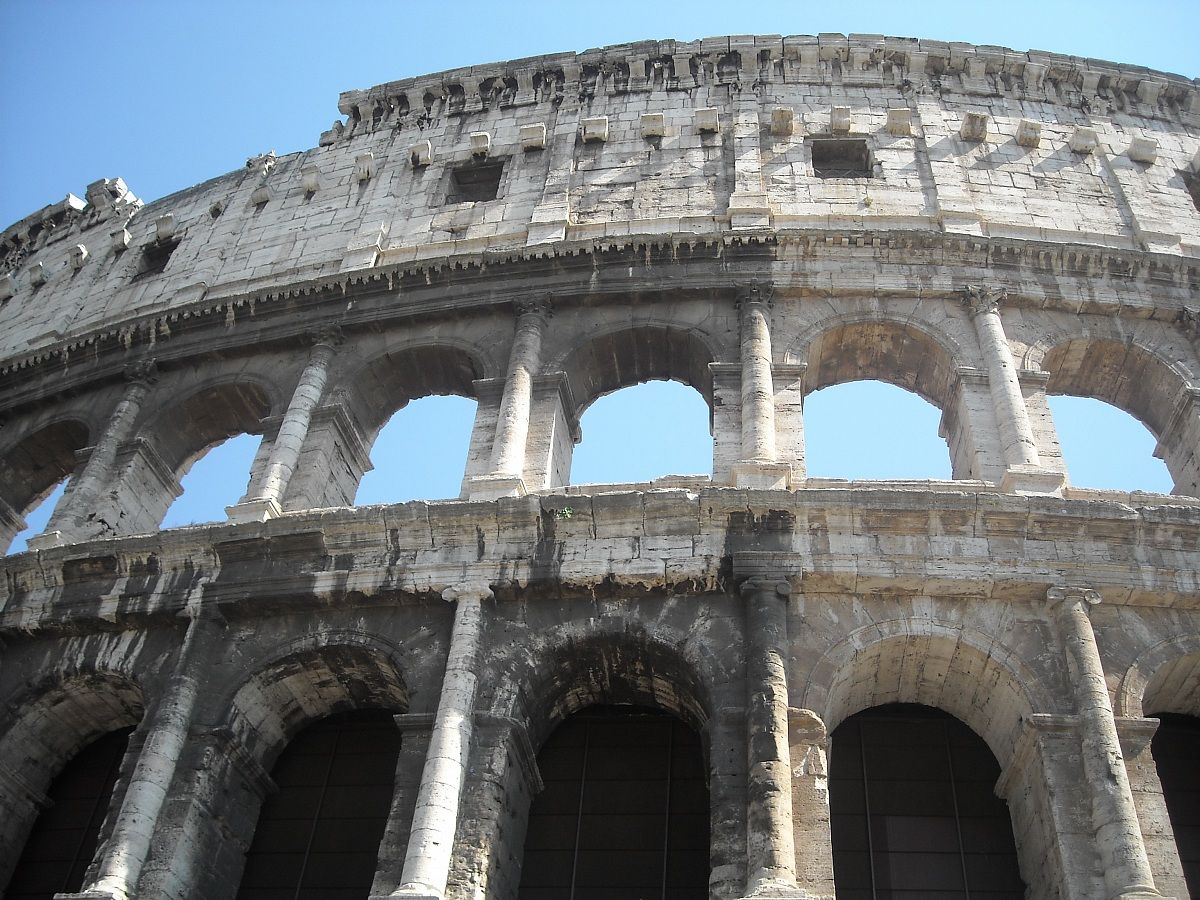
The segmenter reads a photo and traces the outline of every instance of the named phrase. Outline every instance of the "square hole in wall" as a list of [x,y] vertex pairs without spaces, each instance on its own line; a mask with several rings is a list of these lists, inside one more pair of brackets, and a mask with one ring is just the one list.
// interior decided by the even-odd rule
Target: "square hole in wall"
[[817,178],[868,178],[872,176],[872,169],[870,153],[865,139],[820,138],[810,141],[814,174]]
[[143,248],[138,270],[134,277],[134,280],[160,273],[164,271],[172,253],[179,246],[180,240],[176,238],[168,240],[152,242]]
[[487,159],[479,161],[472,161],[458,166],[451,170],[446,202],[450,204],[496,200],[504,167],[504,159]]

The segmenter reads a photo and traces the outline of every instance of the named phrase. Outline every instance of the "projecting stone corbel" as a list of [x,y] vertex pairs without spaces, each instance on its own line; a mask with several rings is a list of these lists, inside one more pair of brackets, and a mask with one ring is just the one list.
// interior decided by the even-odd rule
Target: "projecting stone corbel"
[[830,133],[837,135],[848,135],[851,129],[852,119],[850,106],[832,106],[830,114]]
[[1098,136],[1095,129],[1087,126],[1076,126],[1069,141],[1069,146],[1073,152],[1081,154],[1091,154],[1098,145]]
[[303,166],[301,171],[302,181],[306,194],[311,195],[316,193],[320,188],[320,169],[316,164],[310,162]]
[[665,136],[666,127],[664,114],[660,113],[643,113],[640,117],[640,126],[641,136],[644,138],[660,137]]
[[47,275],[44,264],[39,261],[32,264],[29,268],[29,280],[32,286],[38,287],[45,283],[47,279]]
[[771,117],[771,134],[775,136],[787,136],[793,134],[794,130],[794,110],[789,107],[777,107],[772,110]]
[[0,302],[6,301],[12,298],[15,294],[15,285],[13,275],[9,272],[0,277]]
[[370,180],[376,173],[376,164],[373,152],[368,151],[355,156],[355,177],[359,183],[364,183]]
[[1017,143],[1022,146],[1030,148],[1036,148],[1040,145],[1041,124],[1037,122],[1027,119],[1023,119],[1019,121],[1016,137]]
[[470,147],[472,156],[479,158],[487,157],[489,155],[491,146],[491,137],[489,132],[470,132],[469,139]]
[[912,132],[912,110],[907,107],[899,107],[887,109],[886,130],[894,136],[910,136]]
[[1132,139],[1127,150],[1127,154],[1131,160],[1149,165],[1153,164],[1157,158],[1158,142],[1155,138],[1139,135]]
[[694,111],[694,120],[697,130],[702,133],[715,133],[719,132],[719,120],[718,109],[711,107],[699,108]]
[[524,151],[543,150],[546,144],[546,123],[535,123],[519,127],[519,140]]
[[413,144],[410,151],[410,159],[411,165],[415,168],[423,167],[430,165],[432,158],[432,146],[430,140],[425,140]]
[[964,114],[959,134],[960,138],[966,142],[978,143],[986,141],[988,133],[988,121],[989,117],[985,114],[973,112],[968,112]]
[[175,235],[177,223],[173,214],[166,214],[158,217],[155,221],[155,240],[160,243],[170,240]]
[[73,270],[77,271],[82,268],[89,254],[87,247],[82,244],[77,244],[70,248],[69,253],[70,262]]
[[580,119],[580,125],[582,137],[585,142],[605,142],[608,138],[608,116],[599,116]]

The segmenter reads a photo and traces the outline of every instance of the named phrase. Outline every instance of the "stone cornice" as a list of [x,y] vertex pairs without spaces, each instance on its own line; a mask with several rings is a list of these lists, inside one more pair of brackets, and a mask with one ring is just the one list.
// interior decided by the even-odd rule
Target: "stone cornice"
[[[1137,506],[1096,497],[1083,500],[1023,497],[980,490],[898,490],[849,484],[838,488],[812,487],[790,492],[722,488],[537,496],[489,502],[447,501],[287,513],[265,523],[217,524],[76,544],[6,557],[0,567],[0,635],[79,628],[99,614],[89,593],[110,594],[114,578],[124,592],[105,608],[104,628],[116,628],[128,617],[173,622],[184,598],[178,593],[179,572],[206,574],[205,600],[227,617],[253,617],[286,605],[387,602],[436,597],[447,587],[465,581],[489,583],[500,599],[518,594],[535,600],[537,592],[660,591],[726,592],[735,588],[729,576],[762,574],[765,560],[775,581],[786,575],[801,594],[888,594],[956,597],[964,602],[1038,602],[1052,586],[1086,582],[1108,603],[1200,610],[1194,579],[1200,544],[1200,501],[1161,497]],[[742,550],[729,562],[731,519],[749,510],[791,521],[768,556]],[[594,542],[613,532],[641,535],[626,555],[610,555],[597,567]],[[568,506],[573,515],[556,518],[554,570],[545,569],[544,513]],[[1080,549],[1067,560],[1056,552],[1063,540]],[[855,552],[856,540],[870,540],[871,553]]]
[[[946,272],[961,266],[964,284],[946,285],[946,299],[954,299],[967,281],[985,271],[989,280],[1005,283],[1011,307],[1057,308],[1070,313],[1157,315],[1164,306],[1144,298],[1156,286],[1181,293],[1176,317],[1185,318],[1186,298],[1200,289],[1200,259],[1138,250],[1017,239],[959,235],[918,230],[852,230],[794,229],[753,232],[625,234],[548,244],[491,249],[477,241],[441,248],[444,254],[387,263],[354,272],[289,282],[277,278],[217,288],[190,302],[80,333],[0,363],[0,392],[12,405],[29,400],[7,384],[16,373],[72,362],[73,384],[96,378],[96,365],[80,365],[80,357],[99,362],[109,353],[114,371],[124,364],[126,351],[152,352],[164,362],[173,358],[169,348],[187,331],[220,331],[222,349],[259,344],[272,313],[279,311],[288,321],[276,323],[267,339],[296,339],[328,323],[350,327],[358,316],[364,324],[464,307],[461,290],[442,303],[391,304],[372,318],[371,312],[344,313],[347,297],[382,291],[405,291],[405,279],[422,286],[440,276],[453,276],[456,286],[479,289],[469,304],[507,303],[528,289],[526,284],[507,296],[497,278],[506,267],[600,265],[610,256],[616,268],[628,267],[627,253],[660,253],[647,277],[651,281],[673,262],[693,263],[699,258],[757,265],[775,281],[778,296],[786,296],[792,286],[784,274],[768,268],[801,258],[808,263],[827,254],[862,254],[885,265],[894,254],[897,266],[911,265],[924,252]],[[1047,296],[1035,293],[1039,276],[1108,280],[1124,289],[1106,295],[1093,286],[1087,296]],[[743,271],[729,276],[690,280],[697,287],[719,287],[747,274]],[[574,293],[596,290],[590,283],[581,288],[567,283],[554,293],[560,304]],[[297,321],[296,305],[328,307]],[[211,335],[184,356],[212,349]],[[906,291],[899,288],[888,295],[903,297]],[[1021,282],[1025,273],[1032,277],[1028,286]],[[252,327],[236,327],[249,318]],[[69,387],[60,378],[57,388]]]
[[1141,67],[1033,50],[1022,52],[1000,47],[862,34],[718,36],[695,41],[649,41],[472,66],[404,79],[340,94],[338,109],[345,117],[320,137],[322,146],[381,129],[417,131],[423,115],[437,109],[449,115],[467,115],[490,108],[559,103],[568,98],[587,98],[607,94],[689,90],[708,83],[755,91],[774,82],[834,83],[833,62],[837,61],[841,85],[859,86],[923,82],[938,90],[980,96],[1007,96],[1026,101],[1051,101],[1070,106],[1102,109],[1120,95],[1121,106],[1135,106],[1140,115],[1168,119],[1181,115],[1200,119],[1200,91],[1197,80]]

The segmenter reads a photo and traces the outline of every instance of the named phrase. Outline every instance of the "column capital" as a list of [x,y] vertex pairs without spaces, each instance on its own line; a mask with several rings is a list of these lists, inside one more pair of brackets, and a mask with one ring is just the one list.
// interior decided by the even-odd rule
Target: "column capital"
[[1005,290],[991,287],[975,285],[969,285],[961,290],[960,301],[968,310],[972,317],[985,313],[998,313],[999,306],[1008,298]]
[[457,602],[461,600],[475,599],[481,601],[494,598],[493,592],[489,584],[485,581],[470,581],[457,583],[446,587],[441,593],[442,598],[448,602]]
[[758,575],[747,578],[739,587],[740,596],[747,597],[753,594],[775,592],[779,598],[785,600],[790,596],[792,589],[789,581],[775,577]]
[[125,381],[130,384],[140,384],[148,386],[154,384],[159,378],[155,358],[145,358],[128,364],[124,367],[123,374]]
[[519,319],[529,316],[536,317],[544,321],[548,320],[553,313],[551,295],[544,295],[538,297],[521,299],[514,301],[514,309]]
[[1069,609],[1078,608],[1087,614],[1091,607],[1101,602],[1101,596],[1098,591],[1084,586],[1072,585],[1054,585],[1047,589],[1045,600],[1047,607],[1056,612],[1065,611]]
[[310,344],[315,348],[324,346],[335,348],[341,345],[345,339],[341,327],[337,325],[330,325],[308,333],[307,338]]
[[774,286],[772,282],[762,283],[752,280],[750,283],[740,288],[737,294],[735,304],[739,311],[748,308],[753,305],[762,305],[769,309],[773,307],[773,294]]

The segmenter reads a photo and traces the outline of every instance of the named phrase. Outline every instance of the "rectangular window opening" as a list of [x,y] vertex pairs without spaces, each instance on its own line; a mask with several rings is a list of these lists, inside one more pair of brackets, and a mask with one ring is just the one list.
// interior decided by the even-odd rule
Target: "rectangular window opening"
[[1200,172],[1193,173],[1185,172],[1181,172],[1184,182],[1195,208],[1200,212]]
[[134,276],[134,280],[160,273],[164,271],[172,254],[181,241],[177,238],[169,240],[153,242],[147,245],[143,249],[138,271]]
[[859,139],[818,139],[811,141],[812,159],[814,175],[819,178],[868,178],[872,176],[872,168],[869,149],[865,140]]
[[453,169],[446,203],[484,202],[496,199],[504,167],[504,161],[498,159],[468,162]]

